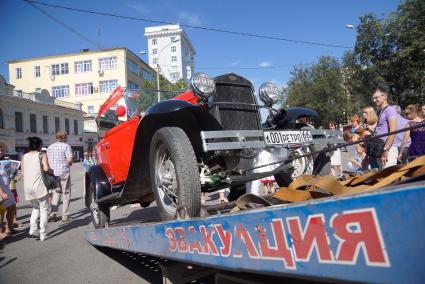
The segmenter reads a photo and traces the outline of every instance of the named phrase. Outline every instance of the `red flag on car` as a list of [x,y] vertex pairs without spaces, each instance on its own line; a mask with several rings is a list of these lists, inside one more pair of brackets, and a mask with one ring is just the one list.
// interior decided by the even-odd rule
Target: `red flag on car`
[[99,109],[97,116],[97,118],[99,117],[109,109],[115,105],[118,101],[120,99],[123,97],[123,91],[121,86],[119,84],[114,90],[112,93],[104,103]]

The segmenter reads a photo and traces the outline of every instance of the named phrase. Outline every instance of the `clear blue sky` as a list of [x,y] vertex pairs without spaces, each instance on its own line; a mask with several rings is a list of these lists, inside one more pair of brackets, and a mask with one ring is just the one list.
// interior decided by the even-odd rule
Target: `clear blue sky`
[[[125,0],[118,1],[108,0],[39,0],[40,2],[154,20],[255,34],[297,40],[353,47],[355,42],[355,30],[346,29],[345,24],[358,25],[360,16],[371,12],[381,18],[395,10],[401,1],[391,0],[383,1],[379,0],[311,1],[304,0],[290,1],[271,1],[223,0],[207,1],[183,0],[179,1],[163,0],[147,1]],[[202,71],[214,76],[229,72],[234,72],[246,77],[258,87],[263,81],[273,81],[281,87],[287,83],[294,64],[308,64],[316,61],[320,55],[328,55],[340,58],[347,49],[312,45],[243,36],[189,28],[184,28],[196,50],[195,63],[195,71]],[[8,68],[6,62],[11,60],[76,52],[84,48],[96,49],[96,47],[80,38],[21,0],[0,0],[0,21],[1,33],[0,56],[0,72],[8,81]],[[128,20],[88,14],[43,6],[39,7],[93,41],[98,43],[98,29],[101,30],[100,43],[103,48],[120,47],[127,47],[135,53],[147,49],[146,39],[143,34],[146,26],[157,25],[149,22]],[[245,69],[252,66],[256,69]],[[143,60],[147,61],[146,57],[142,56]]]

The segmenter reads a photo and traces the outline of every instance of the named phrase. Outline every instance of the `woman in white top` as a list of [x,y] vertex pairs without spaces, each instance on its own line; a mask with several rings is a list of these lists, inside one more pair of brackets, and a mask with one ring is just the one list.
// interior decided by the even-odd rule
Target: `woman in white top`
[[44,241],[46,239],[48,218],[48,192],[46,187],[43,182],[41,174],[40,157],[41,155],[41,160],[44,172],[49,170],[47,155],[44,153],[40,153],[42,145],[42,140],[37,137],[28,137],[30,151],[23,156],[21,165],[24,181],[24,188],[25,198],[27,201],[31,201],[33,208],[31,215],[29,237],[37,237],[37,220],[40,214],[40,241]]

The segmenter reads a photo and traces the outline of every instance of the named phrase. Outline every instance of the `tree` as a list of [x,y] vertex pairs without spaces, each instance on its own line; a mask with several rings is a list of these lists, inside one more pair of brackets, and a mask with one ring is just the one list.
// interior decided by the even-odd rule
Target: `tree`
[[286,105],[292,107],[305,107],[313,109],[319,113],[319,117],[316,122],[320,125],[325,126],[328,122],[333,121],[340,123],[345,123],[345,119],[344,114],[348,114],[348,98],[344,88],[344,77],[343,70],[337,59],[327,56],[323,56],[319,58],[319,62],[308,67],[296,66],[291,73],[292,76],[285,91],[287,98]]
[[399,5],[396,12],[392,13],[382,20],[378,19],[372,14],[368,14],[360,18],[360,24],[357,28],[357,37],[354,52],[345,54],[344,61],[344,66],[352,74],[349,85],[351,94],[363,101],[365,92],[369,96],[368,103],[372,103],[370,97],[373,86],[370,82],[376,83],[380,81],[386,82],[390,88],[393,102],[402,106],[411,103],[425,103],[425,0],[409,0]]
[[[138,100],[138,104],[143,111],[145,111],[151,106],[157,102],[157,88],[156,81],[145,80],[140,91],[141,95]],[[160,91],[161,101],[173,98],[180,93],[185,91],[188,87],[185,81],[182,79],[173,84],[169,82],[166,78],[161,75],[160,78]]]

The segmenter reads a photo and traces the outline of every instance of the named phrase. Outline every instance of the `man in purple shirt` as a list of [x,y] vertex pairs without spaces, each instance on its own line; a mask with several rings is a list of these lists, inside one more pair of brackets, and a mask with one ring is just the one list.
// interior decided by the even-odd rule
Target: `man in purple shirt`
[[[403,150],[403,152],[400,156],[400,147],[404,136],[404,132],[401,132],[397,134],[392,145],[395,146],[398,148],[398,161],[405,164],[408,163],[408,147],[410,146],[411,142],[410,136]],[[407,126],[408,120],[401,115],[401,107],[398,105],[393,105],[397,113],[397,130],[403,129]]]
[[[395,109],[388,104],[388,99],[389,89],[385,86],[378,86],[372,96],[373,100],[376,105],[380,110],[379,120],[378,120],[375,132],[376,135],[380,135],[386,133],[396,131],[397,127],[397,113]],[[395,138],[395,134],[387,136],[380,138],[385,141],[384,150],[382,155],[380,159],[380,168],[385,168],[397,164],[398,149],[393,143]]]

